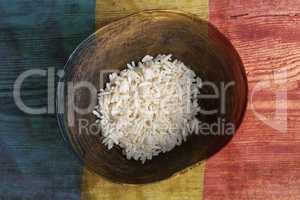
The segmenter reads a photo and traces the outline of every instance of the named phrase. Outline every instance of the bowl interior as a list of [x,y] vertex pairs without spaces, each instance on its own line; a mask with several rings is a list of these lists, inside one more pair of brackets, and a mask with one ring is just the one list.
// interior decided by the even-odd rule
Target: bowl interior
[[[167,153],[157,156],[143,164],[139,161],[127,160],[119,147],[115,147],[111,150],[107,150],[100,140],[101,134],[92,134],[91,129],[79,127],[85,119],[91,125],[96,119],[93,114],[73,112],[73,105],[84,109],[88,102],[97,98],[84,88],[77,89],[72,97],[68,94],[68,83],[74,84],[84,81],[90,82],[99,90],[107,75],[114,70],[123,70],[128,62],[141,60],[146,55],[173,54],[173,58],[183,61],[186,65],[194,70],[199,77],[216,85],[221,92],[222,83],[226,84],[232,82],[231,86],[227,88],[223,98],[217,97],[206,99],[198,99],[202,109],[207,110],[217,109],[217,113],[211,114],[199,114],[200,121],[208,124],[219,123],[223,119],[233,124],[237,128],[240,124],[246,107],[247,95],[247,83],[242,63],[236,51],[228,40],[213,26],[209,23],[198,19],[192,15],[167,11],[148,11],[133,15],[112,23],[100,29],[81,44],[75,51],[67,63],[65,76],[63,80],[65,84],[65,90],[58,95],[64,96],[64,113],[59,116],[59,122],[73,148],[87,167],[100,175],[113,181],[125,183],[147,183],[164,179],[173,174],[213,155],[229,142],[233,135],[225,135],[203,134],[190,136],[186,142]],[[201,94],[215,94],[213,87],[204,85],[201,90]],[[226,108],[225,112],[220,112],[222,104]],[[70,118],[74,119],[74,123],[70,124]],[[69,103],[74,100],[74,105]]]

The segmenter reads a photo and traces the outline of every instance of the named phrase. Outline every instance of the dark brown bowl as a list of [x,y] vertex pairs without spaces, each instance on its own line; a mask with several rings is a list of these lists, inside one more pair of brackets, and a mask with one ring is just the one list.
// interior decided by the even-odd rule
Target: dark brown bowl
[[[217,113],[208,115],[202,114],[198,116],[201,121],[208,124],[217,123],[222,119],[232,123],[237,129],[240,125],[246,108],[247,100],[247,82],[243,65],[237,52],[227,38],[208,22],[199,19],[193,15],[172,11],[155,10],[146,11],[133,15],[112,23],[100,29],[86,40],[74,51],[65,68],[65,75],[61,80],[58,90],[58,98],[65,102],[64,107],[58,100],[58,120],[62,131],[84,164],[89,169],[106,178],[116,182],[137,184],[157,181],[167,178],[180,171],[212,156],[229,142],[233,135],[224,135],[203,134],[190,136],[186,142],[167,153],[157,156],[143,164],[139,161],[127,160],[119,147],[115,147],[109,151],[100,141],[101,131],[99,135],[90,133],[92,129],[79,129],[79,120],[86,120],[92,124],[96,119],[94,115],[90,113],[86,114],[72,113],[73,107],[70,103],[72,99],[68,94],[67,86],[70,82],[74,84],[83,81],[91,82],[99,91],[101,78],[98,74],[114,69],[119,70],[124,69],[128,62],[141,60],[143,56],[148,55],[167,54],[172,53],[173,57],[182,61],[196,72],[199,77],[216,84],[219,89],[222,83],[234,82],[234,85],[228,88],[225,94],[225,113],[220,112],[221,98],[199,99],[200,104],[203,109],[219,109]],[[80,89],[75,92],[74,100],[75,105],[84,108],[90,100],[96,100],[95,96],[91,96],[88,90]],[[203,86],[201,94],[215,94],[211,86]],[[68,122],[73,115],[76,122],[72,125]],[[61,112],[60,108],[64,108],[64,112]]]

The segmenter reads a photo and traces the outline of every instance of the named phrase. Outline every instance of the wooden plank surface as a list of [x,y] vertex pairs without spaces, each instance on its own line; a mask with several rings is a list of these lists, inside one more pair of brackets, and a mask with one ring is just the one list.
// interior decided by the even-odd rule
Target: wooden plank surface
[[205,162],[204,162],[194,168],[165,180],[156,183],[141,185],[126,185],[114,183],[104,179],[95,174],[85,170],[83,177],[82,184],[82,188],[81,199],[84,200],[128,200],[191,200],[196,200],[202,199],[204,186],[203,181],[204,176]]
[[[65,0],[43,1],[0,1],[0,103],[0,200],[21,199],[44,200],[53,199],[80,199],[81,166],[73,153],[68,149],[59,132],[54,114],[36,115],[26,114],[19,110],[13,99],[13,85],[18,76],[27,70],[34,69],[46,69],[51,66],[61,70],[71,52],[82,40],[94,31],[94,10],[95,6],[92,1],[79,0],[75,2]],[[21,95],[26,105],[38,107],[47,105],[47,77],[33,76],[24,81]]]
[[[287,105],[288,113],[286,117],[288,133],[281,133],[260,120],[249,105],[244,122],[236,136],[231,143],[215,156],[208,161],[205,169],[204,192],[204,199],[299,199],[300,162],[299,164],[300,136],[296,133],[300,131],[299,112],[299,74],[300,70],[299,63],[300,44],[298,39],[300,35],[299,6],[296,1],[258,1],[252,0],[247,2],[243,1],[223,0],[224,1],[209,0],[209,20],[219,28],[231,40],[241,56],[245,65],[249,82],[250,94],[258,83],[264,85],[263,89],[255,94],[252,103],[256,112],[271,119],[275,115],[276,95],[275,91],[287,89]],[[117,1],[105,1],[98,1],[96,8],[96,26],[100,27],[113,19],[117,19],[137,10],[153,8],[153,2],[140,7],[142,1],[134,1],[128,4]],[[192,12],[184,3],[178,7],[175,3],[166,1],[166,7],[156,4],[161,8],[182,8],[186,11]],[[279,111],[274,123],[285,120],[284,106]],[[284,83],[283,74],[286,69],[288,80]],[[111,185],[110,190],[118,192],[118,188]],[[101,177],[96,184],[102,185]]]
[[[223,0],[225,1],[210,0],[209,9],[209,19],[231,40],[238,51],[244,63],[247,73],[249,84],[249,96],[259,84],[263,86],[262,90],[255,93],[252,101],[249,102],[245,119],[238,133],[230,144],[207,162],[205,178],[205,199],[239,200],[250,199],[266,199],[270,200],[277,199],[283,200],[287,199],[292,200],[300,199],[300,80],[300,1],[259,1],[255,0],[245,1]],[[284,133],[271,127],[259,118],[257,113],[273,120],[273,125],[277,123],[284,125],[284,121],[287,120],[287,131]],[[283,99],[285,90],[287,91],[287,100]],[[276,101],[279,108],[276,117]],[[287,115],[285,115],[285,103],[287,103]],[[284,79],[286,71],[287,80]]]
[[[190,199],[242,199],[265,199],[296,200],[300,199],[300,70],[300,0],[289,0],[285,1],[271,0],[264,1],[254,0],[245,1],[237,0],[188,0],[180,1],[142,0],[120,1],[116,0],[76,1],[61,0],[48,2],[34,1],[23,2],[15,1],[4,1],[0,3],[0,84],[0,199],[80,199],[80,190],[82,190],[81,199],[107,199],[119,197],[133,198],[140,199],[154,198],[165,199],[173,198]],[[98,28],[112,21],[141,10],[154,8],[169,9],[177,9],[194,13],[203,18],[208,19],[215,25],[231,40],[241,56],[245,65],[249,82],[250,94],[259,82],[266,87],[254,96],[253,107],[249,104],[245,119],[238,133],[229,145],[205,163],[192,171],[181,177],[170,179],[171,184],[164,183],[146,187],[126,187],[112,184],[84,170],[84,175],[81,174],[81,168],[74,156],[70,153],[61,139],[53,115],[33,116],[24,114],[13,104],[12,91],[14,81],[20,73],[33,68],[45,69],[52,66],[62,68],[67,58],[77,44],[94,31],[94,22]],[[22,96],[28,104],[38,106],[44,105],[47,99],[46,86],[43,78],[35,78],[28,81],[25,85]],[[284,112],[284,103],[278,104],[280,108],[275,122],[283,122],[287,119],[287,133],[281,133],[260,120],[254,111],[271,119],[275,115],[276,91],[287,88],[287,117]],[[173,187],[178,187],[179,183],[181,190],[173,196]],[[287,83],[283,80],[285,70],[287,74]]]
[[108,23],[116,20],[126,16],[140,11],[154,9],[172,9],[184,11],[192,13],[197,15],[201,18],[206,19],[208,18],[208,0],[128,0],[124,1],[114,0],[96,0],[96,28],[99,28]]

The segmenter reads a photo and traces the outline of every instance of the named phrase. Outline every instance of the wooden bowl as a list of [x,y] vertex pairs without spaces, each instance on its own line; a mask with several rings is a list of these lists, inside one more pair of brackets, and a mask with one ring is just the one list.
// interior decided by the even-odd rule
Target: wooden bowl
[[[58,121],[63,133],[87,168],[108,179],[115,182],[136,184],[153,182],[165,179],[180,171],[212,156],[229,142],[233,135],[206,135],[202,134],[190,136],[186,142],[167,153],[157,156],[143,164],[139,161],[127,160],[119,147],[115,147],[111,150],[107,150],[100,140],[101,134],[91,134],[89,129],[79,130],[79,120],[83,119],[92,124],[96,119],[92,113],[84,114],[74,113],[74,116],[68,113],[73,110],[71,102],[73,98],[68,97],[67,86],[70,82],[74,84],[83,81],[91,82],[99,91],[100,87],[99,81],[103,81],[99,73],[115,70],[123,70],[128,62],[141,60],[145,55],[170,54],[182,61],[196,72],[198,76],[205,80],[216,84],[219,89],[222,83],[234,82],[234,85],[228,88],[225,97],[226,113],[219,112],[215,114],[198,116],[201,121],[210,124],[219,122],[218,120],[223,119],[234,124],[235,128],[239,127],[245,111],[247,102],[247,82],[243,65],[238,54],[228,39],[211,24],[192,15],[179,12],[162,10],[153,10],[138,13],[112,23],[100,29],[81,44],[74,52],[66,65],[64,76],[58,89],[58,99],[64,99],[64,105],[58,102],[58,107],[64,107],[64,112],[58,111]],[[87,89],[78,89],[74,96],[75,105],[82,108],[86,107],[89,101],[97,98],[91,95]],[[199,100],[202,109],[221,109],[221,98]],[[209,86],[203,86],[201,94],[214,94],[214,90]],[[70,125],[69,120],[74,117],[75,123]]]

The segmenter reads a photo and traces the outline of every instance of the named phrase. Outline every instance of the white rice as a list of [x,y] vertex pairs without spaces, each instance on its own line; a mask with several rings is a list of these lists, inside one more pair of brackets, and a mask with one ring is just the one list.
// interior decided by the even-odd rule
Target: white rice
[[105,89],[100,91],[98,97],[98,105],[93,113],[97,116],[102,130],[102,141],[110,150],[115,145],[119,145],[123,150],[124,155],[129,159],[141,160],[143,163],[162,152],[167,152],[173,149],[176,145],[180,145],[186,140],[188,135],[192,133],[191,127],[198,122],[196,116],[200,109],[198,104],[197,99],[201,85],[201,80],[193,71],[188,68],[180,61],[177,60],[171,61],[171,55],[158,55],[155,59],[151,56],[147,55],[136,66],[134,62],[127,64],[127,69],[123,70],[119,73],[110,74],[109,79]]

